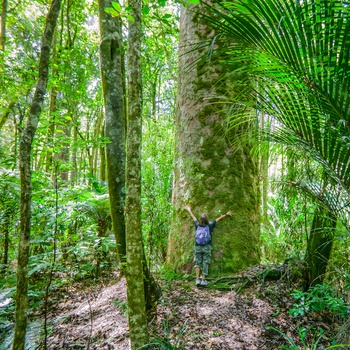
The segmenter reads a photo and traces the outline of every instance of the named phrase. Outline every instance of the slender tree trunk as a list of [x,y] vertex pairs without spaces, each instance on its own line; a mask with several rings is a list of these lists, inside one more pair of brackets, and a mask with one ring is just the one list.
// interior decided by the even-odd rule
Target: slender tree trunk
[[[269,159],[269,149],[263,149],[261,150],[260,159],[260,175],[261,183],[262,205],[262,218],[265,229],[268,229],[269,224],[268,217],[268,179],[269,181],[268,171],[269,165],[268,167]],[[267,123],[263,115],[261,118],[261,128],[264,130],[266,127],[265,123]]]
[[[106,180],[106,147],[103,145],[102,144],[99,148],[100,160],[100,170],[99,172],[100,180],[103,184]],[[104,127],[102,124],[101,131],[101,137],[104,138],[105,136],[105,132]]]
[[[0,130],[1,130],[7,121],[10,116],[13,109],[18,101],[20,96],[28,94],[31,89],[31,86],[30,88],[26,88],[26,90],[24,91],[18,91],[17,93],[12,99],[9,103],[5,110],[4,110],[3,114],[0,115]],[[18,126],[18,124],[14,126]]]
[[[46,149],[46,154],[45,171],[48,172],[52,170],[53,162],[54,135],[55,129],[55,121],[56,117],[55,113],[57,109],[57,86],[55,85],[51,87],[50,96],[50,118],[47,139],[47,143],[48,147]],[[56,30],[55,30],[53,50],[52,54],[53,56],[54,66],[52,70],[52,76],[57,76],[57,56],[56,43],[57,41]]]
[[[77,158],[77,150],[75,146],[71,151],[72,153],[71,159],[72,163],[72,170],[70,179],[71,185],[75,185],[77,184],[77,180],[79,177],[78,173]],[[73,121],[73,143],[76,144],[77,140],[77,127]],[[73,117],[76,118],[76,117],[77,116]]]
[[[86,151],[88,156],[89,166],[89,173],[91,177],[91,184],[95,175],[94,168],[94,149],[89,146],[90,141],[86,146]],[[86,135],[86,139],[88,142],[91,138],[91,141],[94,141],[94,137],[90,132],[90,128],[93,129],[93,127],[89,122],[87,125]]]
[[12,110],[12,109],[15,105],[17,101],[17,99],[12,101],[11,101],[5,111],[1,116],[0,114],[0,130],[1,130],[3,126],[4,126],[8,119]]
[[9,238],[10,220],[8,210],[4,210],[3,215],[4,213],[2,229],[4,238],[4,250],[2,262],[3,266],[3,269],[1,270],[5,271],[7,267],[8,261],[9,240]]
[[0,36],[0,50],[4,52],[5,51],[6,35],[6,26],[7,12],[8,0],[3,0],[2,3],[2,8],[0,20],[1,21]]
[[107,257],[107,253],[102,250],[102,238],[106,237],[106,235],[108,227],[107,217],[100,217],[98,218],[97,227],[97,237],[99,237],[99,240],[98,245],[96,248],[97,251],[95,255],[95,278],[99,278],[100,277],[101,269],[101,261],[106,261]]
[[66,47],[70,48],[73,46],[73,42],[71,34],[70,11],[70,10],[72,6],[72,2],[71,0],[67,0],[67,5],[65,9],[66,25],[66,34],[67,32],[66,39]]
[[319,204],[315,211],[309,238],[307,243],[306,260],[309,271],[307,284],[307,288],[318,284],[322,284],[324,279],[333,244],[334,232],[336,228],[337,219],[331,211]]
[[[60,152],[57,156],[57,157],[60,161],[60,168],[59,166],[61,180],[63,180],[66,185],[68,185],[69,175],[69,170],[70,150],[71,134],[72,124],[71,120],[64,120],[63,124],[62,122],[62,127],[64,131],[64,139],[60,141],[61,147],[62,145]],[[74,111],[70,111],[69,115],[73,115]]]
[[[94,130],[94,141],[97,146],[99,139],[104,135],[100,135],[103,133],[101,126],[104,122],[103,114],[102,110],[99,110]],[[101,169],[99,165],[101,162],[100,155],[101,157],[100,147],[95,147],[94,150],[94,166],[96,179],[100,177],[100,171]]]
[[8,263],[8,259],[9,243],[9,227],[5,227],[4,234],[4,248],[3,265],[3,266],[4,271],[7,267]]
[[109,0],[99,0],[99,16],[101,41],[100,48],[100,58],[102,85],[105,111],[105,135],[110,141],[106,147],[107,172],[112,223],[116,241],[118,258],[120,262],[125,261],[126,250],[124,209],[125,203],[125,161],[126,157],[125,144],[125,116],[123,96],[124,97],[122,66],[122,59],[123,49],[121,19],[112,17],[103,10],[111,5]]
[[23,131],[20,143],[20,152],[19,156],[20,164],[21,196],[20,203],[20,235],[18,251],[17,286],[16,293],[15,330],[12,350],[23,350],[25,347],[25,338],[27,323],[27,310],[28,298],[27,294],[28,284],[28,268],[30,237],[31,201],[31,147],[38,124],[46,89],[48,79],[50,54],[53,37],[61,4],[61,0],[53,0],[46,21],[45,31],[42,40],[38,74],[38,80],[32,103],[30,107],[29,114],[26,126]]
[[153,118],[156,118],[157,114],[157,91],[159,79],[159,69],[157,69],[153,76],[153,82],[151,85],[151,102],[152,107],[151,114]]
[[[219,46],[218,38],[213,30],[200,20],[199,12],[209,10],[198,6],[181,7],[180,24],[180,47],[176,131],[176,151],[173,194],[174,214],[170,231],[167,261],[170,268],[183,272],[193,272],[193,245],[188,242],[194,242],[194,228],[192,220],[184,208],[185,204],[190,204],[195,215],[206,213],[211,221],[231,209],[233,213],[232,218],[224,220],[216,226],[213,236],[213,252],[210,267],[210,275],[236,272],[252,264],[258,263],[260,259],[260,204],[258,159],[253,156],[249,145],[244,145],[234,148],[223,134],[223,122],[227,116],[229,107],[217,102],[221,95],[235,94],[230,79],[225,79],[228,73],[227,65],[210,59],[208,53],[209,47],[195,51],[195,43],[216,39],[215,43]],[[228,135],[234,139],[236,130],[231,130]],[[243,80],[248,84],[247,79]]]
[[126,180],[127,187],[126,208],[126,230],[127,252],[127,261],[126,276],[127,282],[128,314],[131,348],[136,350],[147,343],[147,321],[143,269],[143,250],[141,216],[141,152],[142,130],[142,82],[141,59],[141,39],[142,35],[141,20],[141,4],[140,0],[130,0],[129,5],[132,9],[131,14],[135,21],[129,21],[129,33],[128,70],[129,74],[128,79],[128,97],[129,105],[127,136],[127,157]]

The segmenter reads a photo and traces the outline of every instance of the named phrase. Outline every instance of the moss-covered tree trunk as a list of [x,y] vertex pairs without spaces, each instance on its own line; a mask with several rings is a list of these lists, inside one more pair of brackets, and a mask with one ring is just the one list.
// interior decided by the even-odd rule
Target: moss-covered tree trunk
[[[233,147],[222,134],[222,121],[226,118],[228,107],[212,102],[229,92],[229,82],[222,79],[227,72],[225,66],[215,62],[208,57],[205,61],[196,61],[199,56],[208,53],[203,50],[193,50],[195,43],[215,37],[216,33],[202,22],[197,13],[201,6],[181,8],[179,75],[178,88],[176,161],[175,166],[173,197],[174,215],[170,232],[167,262],[170,268],[180,271],[191,271],[193,266],[194,225],[191,218],[183,208],[185,204],[190,204],[195,215],[205,212],[211,221],[230,209],[234,212],[232,218],[221,221],[214,230],[212,260],[209,272],[212,275],[235,272],[259,261],[260,255],[259,239],[260,229],[258,162],[251,154],[249,146]],[[234,137],[233,130],[230,135]]]
[[10,226],[10,215],[9,211],[5,209],[3,212],[3,222],[1,226],[1,230],[0,233],[2,231],[4,246],[2,262],[3,266],[1,271],[0,269],[0,272],[4,272],[6,270],[8,262],[8,256],[10,237],[9,238]]
[[61,4],[61,0],[53,0],[48,14],[46,20],[46,24],[44,34],[42,40],[37,83],[35,91],[29,112],[27,123],[21,135],[19,161],[21,188],[20,211],[20,236],[18,250],[18,261],[17,274],[15,324],[15,329],[14,338],[12,346],[12,350],[23,350],[25,347],[25,337],[27,324],[28,288],[28,269],[30,238],[31,206],[31,148],[38,124],[44,99],[48,79],[50,55],[53,37]]
[[6,25],[7,11],[8,1],[6,0],[2,0],[1,12],[0,19],[1,24],[0,31],[0,50],[4,52],[5,51],[6,33]]
[[141,39],[142,35],[141,18],[141,0],[129,0],[128,5],[132,9],[130,13],[134,20],[129,20],[128,53],[128,103],[127,149],[126,185],[127,191],[125,213],[126,211],[126,236],[127,258],[126,273],[127,289],[128,311],[128,320],[130,336],[131,349],[135,350],[146,344],[148,339],[146,305],[143,269],[143,249],[141,215],[141,152],[142,130],[142,83],[141,60]]
[[310,232],[310,236],[307,243],[306,260],[309,272],[308,276],[307,287],[314,286],[323,282],[331,252],[333,243],[334,232],[336,228],[337,219],[331,211],[320,204],[316,208],[314,215],[312,225]]
[[126,253],[124,208],[125,204],[125,161],[126,157],[125,142],[125,125],[124,96],[122,66],[122,56],[123,52],[121,18],[113,17],[105,12],[105,8],[110,7],[111,3],[109,0],[99,0],[99,16],[101,43],[100,46],[100,63],[105,112],[105,135],[110,141],[106,147],[107,173],[113,230],[116,238],[118,257],[120,261],[124,261]]

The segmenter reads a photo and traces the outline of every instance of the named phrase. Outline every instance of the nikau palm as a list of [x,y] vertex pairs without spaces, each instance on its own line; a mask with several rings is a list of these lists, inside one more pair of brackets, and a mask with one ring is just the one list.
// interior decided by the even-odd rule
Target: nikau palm
[[[208,17],[214,27],[220,27],[222,35],[219,42],[225,42],[225,55],[229,54],[231,63],[246,62],[238,71],[243,70],[256,81],[256,89],[241,92],[251,94],[252,108],[257,109],[277,119],[279,123],[267,133],[273,140],[293,146],[301,147],[310,155],[321,164],[334,181],[343,189],[349,192],[350,186],[350,136],[349,121],[350,95],[349,91],[350,75],[349,65],[350,51],[350,3],[343,1],[329,1],[325,0],[296,2],[291,0],[267,1],[258,1],[241,0],[233,2],[218,4],[212,8],[219,16],[215,19]],[[234,119],[242,118],[236,114]],[[329,204],[335,209],[334,202]],[[315,187],[307,189],[312,192]],[[252,114],[245,114],[248,118]]]
[[[212,53],[212,57],[222,55],[222,50],[232,66],[245,62],[238,70],[233,68],[232,75],[243,72],[255,82],[255,89],[249,88],[233,101],[231,109],[236,111],[232,121],[234,125],[251,120],[251,110],[257,110],[275,120],[274,127],[259,131],[259,135],[274,141],[298,148],[317,161],[322,169],[319,181],[315,183],[303,182],[296,185],[317,197],[328,209],[333,217],[339,217],[348,228],[348,220],[350,212],[350,133],[349,124],[350,94],[349,90],[350,78],[349,62],[350,56],[350,3],[346,1],[310,0],[303,1],[285,0],[240,0],[232,2],[218,3],[209,6],[217,14],[216,18],[206,17],[221,34],[212,45],[216,45],[218,49]],[[246,108],[242,108],[242,101],[252,101],[243,103]]]

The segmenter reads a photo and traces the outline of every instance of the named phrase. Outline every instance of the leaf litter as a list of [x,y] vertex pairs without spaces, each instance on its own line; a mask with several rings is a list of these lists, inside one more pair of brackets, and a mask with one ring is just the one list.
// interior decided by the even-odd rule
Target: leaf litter
[[[300,336],[300,329],[308,329],[304,342],[311,345],[321,327],[325,332],[319,343],[319,350],[329,347],[342,320],[326,313],[312,313],[295,319],[287,313],[293,302],[291,295],[293,288],[281,280],[273,281],[258,280],[243,288],[237,288],[236,280],[230,290],[221,290],[213,287],[201,288],[196,287],[192,278],[167,281],[159,280],[163,293],[155,308],[151,312],[149,321],[150,343],[158,344],[148,348],[157,349],[213,349],[276,350],[288,344],[283,335],[268,327],[273,327],[293,339],[300,349],[304,349]],[[56,293],[57,302],[53,303],[49,317],[52,327],[48,340],[48,349],[107,349],[130,350],[129,333],[127,321],[126,286],[125,279],[121,278],[117,282],[89,286],[77,285]]]

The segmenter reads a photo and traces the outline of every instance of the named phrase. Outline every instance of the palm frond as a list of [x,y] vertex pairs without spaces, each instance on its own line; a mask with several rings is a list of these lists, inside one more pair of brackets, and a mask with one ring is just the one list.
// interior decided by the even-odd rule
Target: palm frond
[[[247,90],[247,95],[242,102],[255,101],[255,106],[251,106],[276,119],[279,124],[279,128],[270,129],[268,135],[264,129],[261,134],[277,141],[301,147],[323,165],[338,185],[350,191],[350,144],[349,140],[350,130],[350,89],[350,2],[338,0],[297,1],[291,0],[238,0],[233,2],[222,2],[212,5],[206,4],[216,16],[202,15],[221,35],[217,42],[219,47],[216,54],[218,58],[224,52],[229,64],[237,71],[245,73],[256,88]],[[242,123],[242,112],[233,116],[232,124]]]

